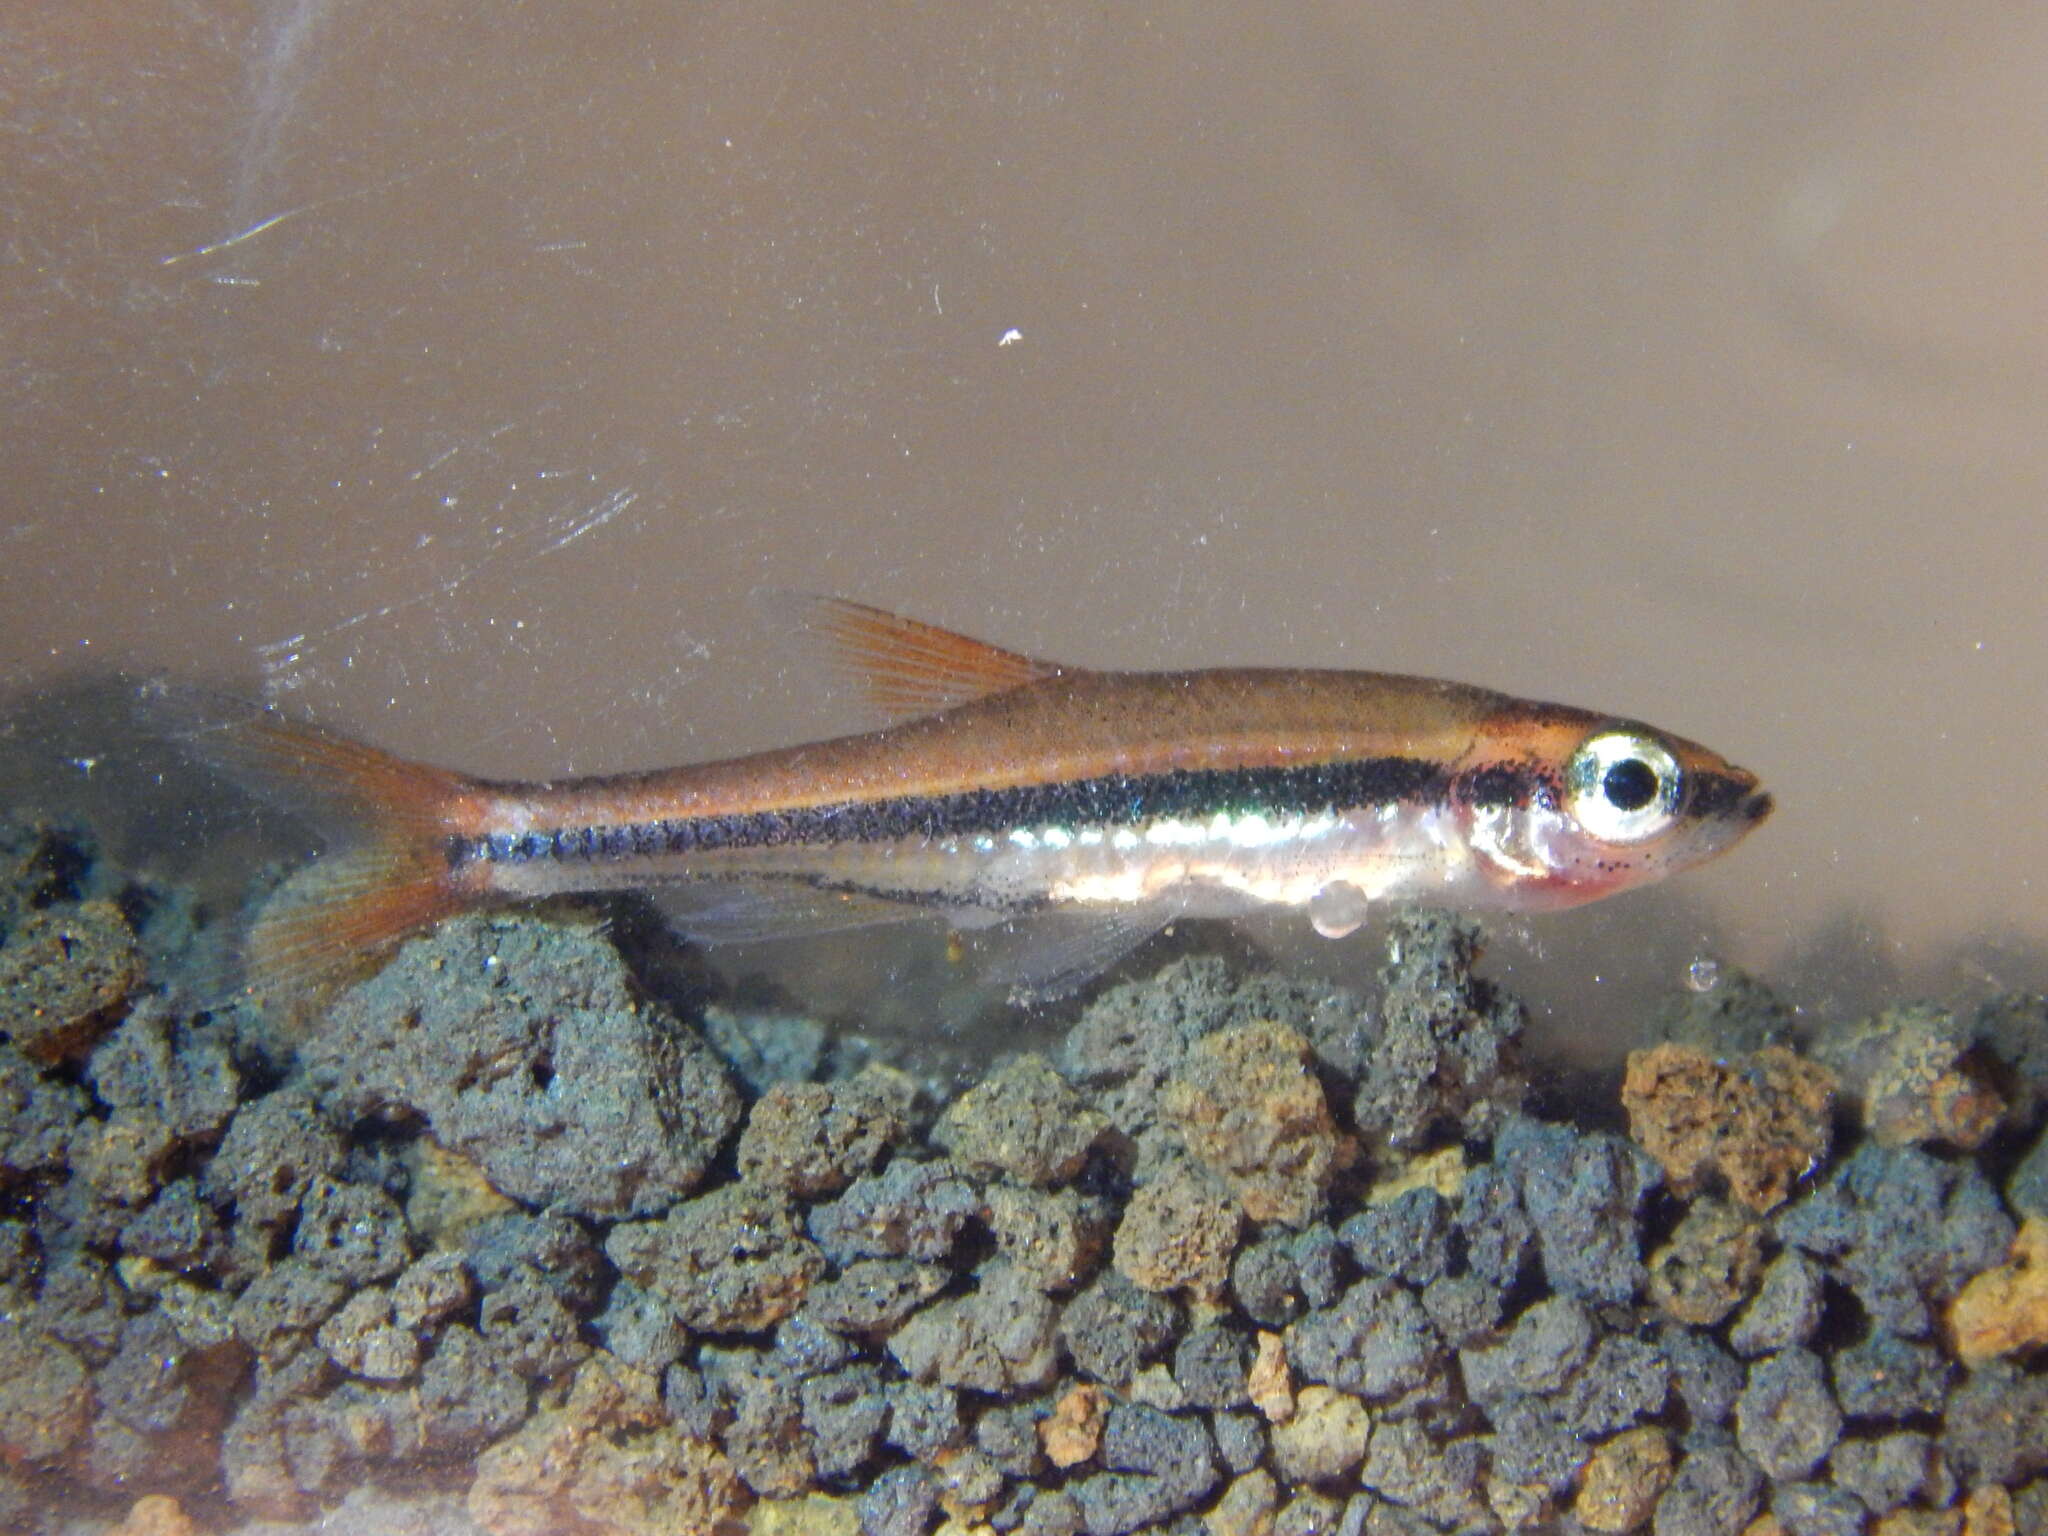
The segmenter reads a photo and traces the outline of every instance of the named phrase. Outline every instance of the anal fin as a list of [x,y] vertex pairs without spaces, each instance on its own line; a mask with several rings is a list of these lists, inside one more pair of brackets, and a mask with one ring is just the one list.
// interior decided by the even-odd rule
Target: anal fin
[[794,882],[743,881],[706,878],[648,888],[648,894],[671,923],[690,940],[709,945],[771,941],[929,918],[934,914],[927,907],[858,893],[824,889]]

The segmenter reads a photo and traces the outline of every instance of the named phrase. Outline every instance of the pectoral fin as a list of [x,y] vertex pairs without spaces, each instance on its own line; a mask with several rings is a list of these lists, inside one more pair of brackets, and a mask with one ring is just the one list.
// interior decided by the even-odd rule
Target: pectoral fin
[[1187,903],[1176,896],[1166,896],[1125,907],[1084,912],[1049,912],[1013,919],[975,945],[982,956],[981,973],[990,984],[1003,988],[1013,1004],[1054,1001],[1074,993],[1133,952],[1187,911]]

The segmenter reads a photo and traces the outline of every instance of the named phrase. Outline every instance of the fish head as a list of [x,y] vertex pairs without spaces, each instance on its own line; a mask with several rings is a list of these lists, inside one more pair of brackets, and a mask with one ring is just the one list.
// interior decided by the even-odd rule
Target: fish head
[[1569,907],[1658,880],[1724,853],[1771,814],[1772,800],[1755,775],[1696,743],[1638,722],[1554,706],[1516,706],[1483,721],[1474,744],[1454,774],[1452,796],[1468,819],[1468,837],[1506,903],[1527,907]]

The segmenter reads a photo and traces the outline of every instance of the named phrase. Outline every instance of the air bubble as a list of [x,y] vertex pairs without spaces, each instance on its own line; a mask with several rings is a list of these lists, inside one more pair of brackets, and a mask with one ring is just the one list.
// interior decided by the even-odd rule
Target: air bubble
[[1692,992],[1704,994],[1713,990],[1719,981],[1720,969],[1718,962],[1710,958],[1701,957],[1695,959],[1688,965],[1686,973],[1686,985]]
[[1326,884],[1313,895],[1308,903],[1308,915],[1316,932],[1324,938],[1342,938],[1353,932],[1364,922],[1369,910],[1369,900],[1364,892],[1352,882],[1338,880]]

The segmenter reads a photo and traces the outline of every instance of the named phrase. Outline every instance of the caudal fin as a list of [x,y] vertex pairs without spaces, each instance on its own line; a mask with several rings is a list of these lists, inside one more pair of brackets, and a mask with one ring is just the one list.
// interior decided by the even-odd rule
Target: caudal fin
[[141,709],[147,724],[257,797],[315,826],[329,850],[285,883],[252,920],[241,942],[242,979],[252,989],[290,994],[337,979],[371,954],[476,904],[477,895],[448,856],[449,839],[460,831],[480,789],[476,781],[448,770],[408,761],[366,744],[255,707],[227,705],[195,690],[152,684],[143,690]]

